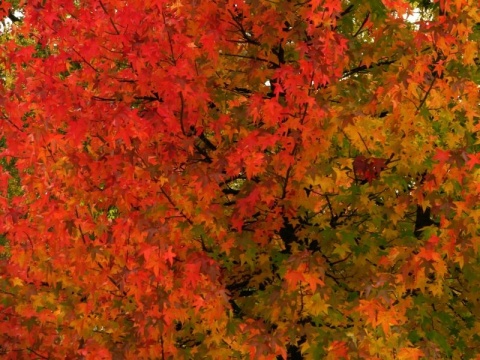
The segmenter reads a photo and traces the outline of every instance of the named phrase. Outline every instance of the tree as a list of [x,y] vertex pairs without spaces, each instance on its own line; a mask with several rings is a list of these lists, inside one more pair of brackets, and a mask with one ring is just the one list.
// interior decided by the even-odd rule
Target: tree
[[[52,1],[15,2],[24,15],[2,39],[3,81],[0,94],[3,171],[1,177],[0,231],[3,235],[0,286],[0,349],[6,358],[165,359],[175,358],[330,359],[351,358],[405,359],[418,358],[473,358],[479,353],[480,277],[479,252],[479,92],[478,49],[480,14],[474,0],[409,3],[401,0],[339,1],[196,0],[184,1],[136,0]],[[6,15],[13,14],[8,2],[1,2]],[[13,180],[17,170],[21,188]]]

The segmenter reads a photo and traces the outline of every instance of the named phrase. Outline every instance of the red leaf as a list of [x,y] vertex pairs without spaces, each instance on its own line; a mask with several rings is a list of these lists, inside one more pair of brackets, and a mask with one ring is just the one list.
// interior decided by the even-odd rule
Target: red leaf
[[449,161],[451,155],[449,150],[436,149],[436,153],[433,158],[435,160],[439,161],[441,165]]

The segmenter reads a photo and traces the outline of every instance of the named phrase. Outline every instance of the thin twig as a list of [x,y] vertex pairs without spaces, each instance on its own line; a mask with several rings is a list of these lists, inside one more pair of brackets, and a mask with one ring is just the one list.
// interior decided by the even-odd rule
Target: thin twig
[[417,108],[417,113],[418,113],[426,102],[427,99],[436,81],[437,77],[435,76],[432,81],[429,87],[419,105]]
[[115,98],[106,98],[97,96],[93,96],[90,98],[94,101],[99,101],[110,102],[114,102],[118,100]]
[[28,347],[25,349],[31,352],[42,359],[51,359],[47,356],[44,356],[37,352],[31,348]]
[[193,221],[184,214],[182,210],[179,209],[175,203],[167,193],[162,185],[161,187],[160,185],[160,190],[162,193],[167,199],[170,204],[181,213],[179,214],[182,215],[187,221],[190,225],[193,225]]
[[168,38],[171,55],[171,59],[174,65],[176,65],[176,60],[174,55],[173,44],[170,33],[170,30],[168,29],[166,20],[164,12],[162,10],[162,16],[164,25],[166,29],[166,33]]
[[372,156],[372,154],[367,145],[361,134],[358,132],[357,132],[366,149],[370,156],[371,154]]
[[289,179],[291,175],[292,167],[291,165],[290,165],[287,170],[285,177],[285,180],[282,187],[282,194],[281,198],[282,200],[285,199],[287,192],[287,188]]
[[340,18],[346,15],[352,11],[354,7],[354,5],[352,4],[350,5],[340,14]]
[[14,123],[7,117],[9,116],[3,116],[4,121],[5,120],[18,130],[18,131],[23,132],[25,132],[21,129]]
[[113,20],[111,16],[108,12],[101,0],[99,2],[103,10],[107,16],[109,16],[110,21],[117,35],[120,35],[120,33],[118,29],[113,21]]
[[344,79],[354,74],[367,70],[371,68],[378,67],[395,63],[398,60],[384,60],[386,61],[382,61],[375,63],[370,64],[369,66],[365,65],[361,65],[352,69],[344,71],[342,76],[341,79]]
[[220,55],[230,57],[235,57],[247,59],[264,62],[270,64],[273,68],[277,68],[280,66],[274,62],[263,58],[251,56],[241,55],[235,54],[223,53]]
[[72,49],[83,61],[84,62],[91,68],[96,72],[98,73],[100,71],[98,70],[89,63],[78,51],[73,48]]
[[184,126],[184,103],[185,103],[182,91],[179,92],[180,102],[180,112],[179,119],[181,127],[181,130],[183,135],[188,137],[188,135],[186,133]]
[[350,253],[344,258],[339,260],[333,261],[331,261],[329,265],[333,266],[337,264],[341,263],[347,260],[351,257],[352,253]]
[[358,35],[361,31],[367,22],[369,18],[370,14],[370,13],[368,10],[366,16],[361,25],[354,35],[352,36],[354,37],[358,36]]
[[250,36],[243,26],[243,23],[237,19],[237,18],[233,13],[231,10],[228,10],[235,24],[231,24],[233,25],[237,27],[237,28],[241,33],[246,42],[257,46],[261,45],[259,41],[255,40],[251,34]]

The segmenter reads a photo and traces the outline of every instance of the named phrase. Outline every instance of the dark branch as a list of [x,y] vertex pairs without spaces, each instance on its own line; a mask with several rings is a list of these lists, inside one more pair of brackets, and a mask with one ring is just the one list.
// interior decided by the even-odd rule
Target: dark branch
[[343,79],[357,73],[360,73],[366,70],[373,68],[387,65],[387,66],[396,62],[396,60],[387,60],[385,61],[381,61],[377,63],[370,64],[369,66],[365,65],[362,65],[349,70],[344,71],[342,78]]

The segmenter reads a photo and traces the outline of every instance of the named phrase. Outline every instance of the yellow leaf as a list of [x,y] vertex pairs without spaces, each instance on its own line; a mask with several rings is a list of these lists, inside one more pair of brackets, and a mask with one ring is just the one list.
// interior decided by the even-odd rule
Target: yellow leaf
[[398,359],[401,360],[410,360],[419,359],[419,358],[424,356],[424,354],[422,350],[415,348],[401,348],[398,353]]
[[478,46],[476,42],[470,41],[465,44],[464,49],[464,53],[463,60],[464,58],[464,63],[468,65],[475,65],[475,59],[477,56],[478,50]]
[[341,257],[344,258],[347,253],[350,253],[350,249],[348,244],[342,243],[344,244],[336,244],[334,249],[333,254],[337,254]]
[[334,168],[335,178],[335,183],[338,187],[347,186],[347,187],[350,186],[353,180],[354,179],[349,178],[346,171],[341,170],[337,168]]
[[22,287],[24,286],[23,282],[20,278],[16,277],[15,276],[12,280],[12,283],[14,286],[18,286]]
[[324,301],[326,300],[322,298],[319,293],[315,293],[309,300],[307,306],[307,311],[314,316],[317,316],[323,313],[324,314],[328,314],[328,309],[330,305]]
[[365,55],[363,58],[363,65],[364,65],[368,68],[370,67],[373,61],[372,57],[368,55]]
[[331,177],[321,176],[315,176],[312,180],[311,184],[314,186],[320,186],[323,191],[326,192],[336,188],[335,184],[332,178]]

